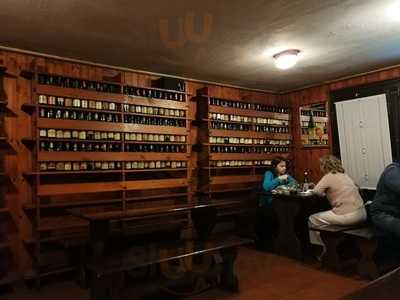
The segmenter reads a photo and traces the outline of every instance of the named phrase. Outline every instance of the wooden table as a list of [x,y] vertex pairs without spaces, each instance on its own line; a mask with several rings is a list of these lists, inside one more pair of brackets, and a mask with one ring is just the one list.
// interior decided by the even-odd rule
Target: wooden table
[[217,212],[217,208],[224,206],[240,205],[240,201],[209,201],[191,205],[178,205],[153,208],[131,209],[106,212],[88,212],[77,209],[69,209],[68,212],[72,215],[83,219],[89,221],[89,245],[92,250],[92,255],[99,259],[104,253],[105,245],[110,234],[111,224],[112,221],[116,221],[131,220],[137,218],[166,215],[179,213],[190,212],[192,217],[193,225],[199,238],[204,240],[210,234],[216,222]]
[[400,268],[393,271],[378,278],[359,290],[343,297],[341,300],[373,300],[400,299]]
[[[220,266],[216,278],[220,278],[219,286],[232,292],[237,292],[239,287],[238,279],[234,271],[234,264],[237,254],[237,247],[252,242],[249,240],[237,237],[224,235],[211,238],[206,241],[187,240],[175,241],[160,243],[148,243],[144,245],[138,245],[121,252],[117,252],[111,256],[107,257],[100,261],[89,263],[88,267],[92,274],[92,280],[90,286],[90,300],[100,300],[121,299],[124,288],[124,272],[133,270],[151,265],[167,262],[173,260],[182,259],[194,256],[213,254],[219,254],[222,261],[216,264]],[[188,278],[192,275],[186,271],[182,273],[182,279]],[[153,291],[158,286],[153,283]],[[204,273],[203,276],[210,276]]]
[[[237,201],[216,201],[200,203],[195,205],[180,205],[157,208],[133,209],[122,211],[100,212],[87,212],[76,209],[67,210],[70,214],[89,221],[89,255],[82,259],[81,273],[85,273],[88,269],[92,275],[91,288],[91,300],[111,299],[104,296],[109,294],[104,288],[110,289],[110,284],[116,280],[110,279],[126,271],[158,263],[190,256],[198,255],[210,252],[219,252],[222,258],[222,285],[233,291],[238,289],[238,281],[233,272],[233,266],[236,256],[236,247],[251,241],[229,236],[222,236],[217,239],[210,239],[211,232],[216,222],[217,208],[221,206],[231,206],[241,204]],[[111,222],[127,220],[144,217],[179,213],[190,212],[192,217],[193,225],[196,231],[197,240],[179,240],[179,236],[167,237],[163,241],[155,243],[151,238],[147,239],[136,240],[127,247],[120,247],[116,244],[108,245],[111,234]],[[115,248],[116,253],[106,253],[106,248]],[[113,291],[118,290],[114,286]]]
[[330,205],[326,198],[322,198],[315,195],[304,195],[295,193],[297,194],[273,194],[273,202],[272,202],[279,224],[278,235],[274,244],[275,250],[278,254],[293,257],[299,259],[307,259],[311,254],[311,245],[309,239],[308,220],[309,216],[317,212],[330,209]]

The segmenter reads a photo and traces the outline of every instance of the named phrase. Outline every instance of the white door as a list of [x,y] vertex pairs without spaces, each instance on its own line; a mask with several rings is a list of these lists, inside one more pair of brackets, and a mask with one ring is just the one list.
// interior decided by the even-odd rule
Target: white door
[[346,171],[361,188],[370,189],[375,189],[379,178],[385,166],[392,162],[392,157],[390,136],[387,107],[386,102],[386,95],[378,95],[339,102],[335,102],[339,136],[340,152],[343,165]]

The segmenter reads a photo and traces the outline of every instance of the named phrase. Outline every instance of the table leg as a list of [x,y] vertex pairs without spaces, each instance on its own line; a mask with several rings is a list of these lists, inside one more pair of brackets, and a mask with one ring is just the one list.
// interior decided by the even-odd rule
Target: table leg
[[[91,221],[89,227],[89,250],[84,247],[82,248],[80,260],[80,264],[78,272],[78,283],[83,287],[87,286],[89,279],[90,275],[86,266],[89,260],[93,263],[100,261],[104,254],[107,238],[109,234],[110,226],[109,221]],[[92,278],[91,283],[91,296],[93,292],[94,294],[93,299],[103,299],[104,295],[100,294],[106,294],[105,291],[101,292],[97,295],[97,290],[102,290],[104,287],[104,278]],[[93,273],[92,277],[96,277]]]
[[91,281],[90,294],[90,300],[120,300],[123,298],[124,284],[124,272],[114,274],[105,276],[93,276]]
[[229,248],[221,249],[220,252],[222,259],[222,268],[221,281],[220,283],[222,288],[236,293],[239,292],[239,282],[237,277],[234,272],[234,265],[237,255],[237,247],[231,247]]
[[109,234],[110,228],[110,224],[108,220],[104,220],[106,221],[94,221],[90,222],[90,246],[92,253],[91,253],[93,257],[94,260],[100,259],[103,255],[105,250],[105,245]]
[[274,200],[273,205],[278,219],[279,227],[278,234],[277,238],[275,242],[275,251],[279,254],[285,255],[296,258],[302,258],[301,248],[301,244],[296,234],[295,229],[295,219],[298,214],[300,209],[298,204],[293,201],[286,201],[282,199]]

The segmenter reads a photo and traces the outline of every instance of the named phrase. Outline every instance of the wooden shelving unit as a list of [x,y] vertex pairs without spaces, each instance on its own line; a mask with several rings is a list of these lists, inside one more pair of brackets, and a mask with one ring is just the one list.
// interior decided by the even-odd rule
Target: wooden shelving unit
[[249,100],[230,100],[213,97],[208,89],[204,88],[197,91],[197,118],[196,123],[198,127],[198,143],[196,147],[199,151],[199,171],[198,190],[202,199],[220,200],[228,198],[244,199],[249,197],[249,192],[253,191],[261,186],[263,175],[270,166],[271,159],[278,155],[290,159],[292,148],[291,121],[290,113],[287,108],[268,106]]
[[324,102],[320,104],[305,106],[301,106],[299,109],[300,118],[301,138],[301,142],[303,147],[308,148],[329,148],[328,142],[329,138],[328,133],[328,119],[327,106]]
[[6,136],[6,125],[5,127],[6,118],[15,116],[15,115],[8,106],[8,96],[5,89],[4,81],[6,77],[14,78],[14,75],[8,72],[7,68],[3,67],[0,67],[0,133],[1,131],[0,141],[0,219],[0,287],[13,284],[16,279],[16,274],[15,259],[12,252],[11,228],[13,227],[13,222],[7,196],[9,190],[8,186],[10,185],[11,181],[9,176],[5,159],[5,154],[11,154],[15,152],[13,144]]
[[[116,82],[93,82],[88,80],[35,72],[30,76],[33,92],[32,97],[21,106],[21,110],[30,115],[33,127],[31,136],[24,137],[21,141],[32,154],[32,169],[23,174],[32,187],[33,193],[32,202],[25,203],[23,207],[32,224],[32,237],[27,244],[33,249],[32,254],[34,267],[29,277],[39,278],[58,272],[70,271],[73,266],[70,261],[50,268],[44,258],[53,249],[47,245],[53,242],[66,242],[69,237],[86,236],[88,223],[69,215],[64,209],[73,207],[96,212],[122,211],[142,206],[157,207],[173,203],[185,205],[191,203],[189,134],[191,123],[188,117],[187,93],[148,87],[127,87],[124,83],[121,75]],[[130,231],[150,225],[143,224],[137,221],[117,225]],[[187,212],[169,221],[187,223]],[[140,112],[132,111],[132,106],[140,106]],[[161,218],[159,226],[168,221]]]

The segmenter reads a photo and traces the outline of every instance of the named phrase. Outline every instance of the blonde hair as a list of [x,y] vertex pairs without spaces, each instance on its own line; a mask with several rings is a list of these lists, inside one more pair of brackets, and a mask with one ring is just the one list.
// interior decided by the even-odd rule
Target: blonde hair
[[340,173],[344,173],[345,171],[340,160],[336,157],[332,155],[325,155],[320,158],[320,166],[321,170],[325,173],[329,173],[329,172],[334,174],[339,172]]

